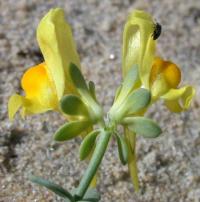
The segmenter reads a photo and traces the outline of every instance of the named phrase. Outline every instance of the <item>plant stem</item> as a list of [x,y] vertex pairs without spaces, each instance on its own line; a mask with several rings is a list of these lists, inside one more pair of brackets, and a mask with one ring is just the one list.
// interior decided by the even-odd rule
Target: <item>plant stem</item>
[[[91,181],[89,187],[91,188],[95,188],[97,185],[97,177],[98,171],[97,171]],[[93,147],[92,151],[89,155],[87,159],[88,164],[89,163],[92,157],[94,152],[94,148],[96,147],[96,142],[95,145]]]
[[135,134],[131,132],[126,129],[125,128],[125,133],[128,146],[128,165],[130,174],[135,191],[138,192],[139,190],[139,184],[138,175],[137,166],[136,149],[136,134]]
[[[90,188],[95,188],[97,184],[97,173],[96,173],[91,181],[90,186],[89,184]],[[93,154],[94,150],[95,146],[96,148],[96,144],[95,142],[94,149],[93,147],[92,151],[87,158],[87,162],[89,162]],[[89,129],[88,127],[87,134],[82,135],[84,136],[82,136],[84,139],[88,133],[89,134],[93,129],[93,127],[90,127]]]
[[83,176],[79,185],[76,191],[75,198],[79,199],[78,200],[82,199],[90,184],[101,162],[104,155],[110,139],[112,133],[109,131],[102,130],[102,131],[99,136],[100,136],[95,149],[93,155],[85,172],[84,176]]

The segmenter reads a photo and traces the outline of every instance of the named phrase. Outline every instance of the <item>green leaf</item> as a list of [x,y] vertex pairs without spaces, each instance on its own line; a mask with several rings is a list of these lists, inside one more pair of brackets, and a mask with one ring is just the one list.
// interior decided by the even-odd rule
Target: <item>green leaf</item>
[[159,136],[162,132],[161,128],[159,127],[157,123],[156,123],[150,119],[142,117],[133,117],[129,118],[125,118],[123,122],[123,123],[127,124],[128,127],[130,131],[135,132],[137,134],[142,136],[146,138],[155,138]]
[[151,100],[151,96],[150,91],[149,91],[146,89],[141,88],[139,89],[134,91],[130,94],[125,102],[125,104],[124,104],[127,109],[126,110],[128,116],[128,114],[132,114],[137,112],[145,108],[146,107],[147,107]]
[[60,127],[56,132],[54,136],[54,140],[59,141],[64,141],[69,140],[77,136],[91,125],[90,121],[86,120],[78,120],[80,121],[75,121],[69,122]]
[[86,105],[90,106],[91,110],[91,112],[90,114],[94,122],[102,118],[103,111],[101,107],[99,105],[91,95],[84,78],[81,72],[76,65],[72,64],[70,64],[69,72],[72,80],[77,89],[77,90],[81,96],[81,98],[86,104]]
[[125,78],[123,82],[118,88],[115,95],[114,103],[109,112],[109,115],[111,119],[115,118],[115,121],[120,121],[118,120],[122,118],[121,115],[123,114],[120,114],[119,117],[115,117],[119,115],[117,113],[116,113],[122,105],[124,108],[124,101],[125,103],[128,98],[127,97],[139,83],[138,65],[134,65],[129,71]]
[[118,106],[118,108],[111,108],[110,112],[109,110],[109,115],[110,119],[117,123],[120,123],[123,119],[125,117],[129,115],[131,115],[137,112],[138,112],[146,107],[147,107],[151,100],[151,96],[150,92],[146,89],[142,88],[135,90],[129,95],[128,96],[123,103]]
[[116,102],[120,102],[124,100],[127,96],[133,89],[136,83],[139,78],[138,69],[138,65],[134,65],[129,71],[126,76],[122,84],[122,87],[119,95]]
[[94,150],[93,155],[92,155],[87,168],[81,180],[74,196],[75,199],[82,200],[82,199],[90,184],[94,176],[95,175],[100,164],[106,151],[112,132],[109,130],[101,129],[99,137]]
[[79,89],[81,89],[85,91],[88,91],[88,88],[85,80],[81,72],[77,66],[75,64],[71,63],[70,62],[69,71],[70,75],[73,82],[75,86]]
[[87,116],[89,115],[87,107],[81,99],[80,97],[73,95],[67,95],[63,97],[60,102],[60,106],[62,111],[66,114],[71,115],[76,115],[74,116],[79,115],[88,117]]
[[86,136],[83,140],[80,146],[79,154],[80,156],[80,160],[83,160],[89,155],[93,148],[95,144],[96,138],[100,131],[98,130],[94,130],[96,131],[93,131]]
[[90,94],[97,103],[97,101],[95,89],[95,85],[93,81],[89,81],[89,85],[88,83]]
[[115,103],[118,98],[122,88],[122,85],[120,85],[117,89],[115,95],[114,101]]
[[29,179],[33,182],[40,185],[45,187],[53,192],[63,198],[66,198],[70,200],[70,202],[75,202],[72,195],[69,192],[58,185],[54,183],[44,179],[40,177],[34,176],[30,176]]
[[121,162],[123,165],[127,164],[128,158],[128,147],[126,142],[124,138],[124,137],[117,135],[116,134],[118,149],[119,157],[121,161]]
[[[89,188],[86,192],[83,198],[78,200],[78,202],[96,202],[100,201],[101,197],[99,193],[98,193],[96,189],[92,188]],[[77,189],[75,189],[72,191],[73,195],[75,194]]]
[[87,200],[91,202],[98,202],[100,199],[101,198],[99,193],[98,193],[96,189],[92,188],[89,188],[85,194],[83,198],[85,200]]

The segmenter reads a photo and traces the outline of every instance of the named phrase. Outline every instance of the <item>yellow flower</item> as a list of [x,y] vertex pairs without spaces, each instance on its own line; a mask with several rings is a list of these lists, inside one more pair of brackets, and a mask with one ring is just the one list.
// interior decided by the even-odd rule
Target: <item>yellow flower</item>
[[73,63],[80,68],[80,63],[79,58],[73,38],[70,26],[65,20],[64,13],[62,9],[57,8],[49,11],[44,17],[39,24],[37,30],[37,39],[42,53],[44,57],[45,62],[30,68],[25,73],[22,78],[21,83],[22,87],[25,92],[25,96],[21,96],[17,94],[12,95],[9,100],[8,105],[9,117],[11,120],[20,108],[22,116],[30,114],[40,113],[49,110],[54,110],[58,109],[59,101],[65,93],[77,93],[75,88],[73,85],[68,73],[70,63]]
[[122,64],[123,74],[124,78],[130,68],[137,64],[139,69],[139,74],[141,82],[141,85],[150,90],[154,101],[160,98],[164,99],[167,106],[171,111],[175,112],[179,112],[188,109],[195,92],[194,88],[190,86],[186,86],[179,89],[177,88],[181,80],[181,73],[179,68],[174,63],[167,61],[163,61],[162,59],[155,56],[156,40],[153,39],[153,35],[155,30],[155,23],[150,15],[142,11],[134,11],[129,17],[126,23],[123,36]]
[[165,61],[160,58],[155,58],[154,61],[153,65],[151,69],[150,78],[150,87],[153,99],[157,100],[160,96],[164,100],[166,105],[171,111],[176,112],[180,112],[189,108],[192,99],[195,94],[195,91],[193,87],[189,86],[185,86],[181,88],[177,88],[181,80],[181,72],[177,65],[169,61]]
[[149,67],[153,62],[154,55],[155,51],[156,41],[154,40],[153,39],[152,35],[154,31],[155,25],[151,16],[143,11],[135,10],[128,18],[128,19],[125,25],[123,36],[122,60],[122,62],[123,77],[126,77],[125,76],[131,67],[132,68],[136,63],[139,67],[139,72],[142,83],[147,87],[149,86],[148,79],[149,79],[150,67]]

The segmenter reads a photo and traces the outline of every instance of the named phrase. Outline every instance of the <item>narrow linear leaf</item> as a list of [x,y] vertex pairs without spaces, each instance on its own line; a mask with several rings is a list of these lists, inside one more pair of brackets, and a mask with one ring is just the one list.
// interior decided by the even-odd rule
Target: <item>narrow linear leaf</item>
[[[96,202],[100,201],[101,197],[100,195],[95,188],[89,188],[86,192],[83,198],[78,200],[78,202],[84,202],[82,201],[87,202]],[[74,189],[72,192],[72,194],[75,194],[77,189]]]
[[93,81],[89,81],[89,85],[88,83],[90,94],[97,103],[97,101],[95,89],[95,85]]
[[40,185],[45,187],[53,192],[63,198],[66,198],[70,200],[70,202],[71,202],[75,201],[73,199],[73,197],[69,192],[58,185],[54,183],[44,179],[40,177],[34,176],[30,176],[29,179],[33,182]]
[[93,188],[89,188],[85,194],[83,198],[85,200],[87,200],[91,202],[97,202],[101,199],[100,195],[97,191],[97,190]]
[[115,102],[116,104],[116,101],[118,98],[122,88],[122,85],[120,85],[117,89],[115,93],[114,103]]
[[64,141],[69,140],[77,136],[91,125],[90,121],[86,120],[81,120],[77,121],[69,122],[60,127],[56,132],[54,136],[54,140],[59,141]]
[[128,94],[132,91],[136,83],[139,78],[138,69],[138,65],[134,65],[129,71],[124,79],[123,84],[122,82],[122,87],[119,95],[118,98],[121,102],[122,99],[125,99]]
[[87,106],[84,103],[81,99],[80,97],[73,95],[67,95],[63,97],[60,102],[60,106],[62,111],[66,114],[71,115],[76,115],[74,116],[78,115],[85,116],[87,117],[89,113],[88,112]]
[[94,130],[96,131],[93,131],[86,136],[83,140],[80,146],[79,154],[80,156],[80,160],[82,160],[86,159],[92,150],[94,145],[95,145],[96,138],[98,135],[100,131],[98,130]]
[[[125,78],[123,82],[118,88],[115,95],[114,103],[109,112],[110,116],[113,117],[117,117],[117,120],[122,118],[126,112],[125,110],[127,110],[127,99],[130,98],[130,94],[136,86],[137,85],[138,85],[139,78],[138,71],[138,66],[136,65],[134,65],[129,71]],[[120,110],[120,111],[117,110],[121,109]],[[119,111],[119,115],[118,113]]]
[[91,95],[84,78],[81,72],[77,66],[71,63],[70,65],[69,72],[72,80],[77,89],[77,90],[81,96],[82,100],[93,110],[91,110],[93,115],[92,115],[94,120],[97,119],[99,119],[102,115],[102,108],[100,106]]
[[77,66],[75,64],[71,63],[70,62],[69,71],[70,75],[73,82],[75,86],[79,89],[83,89],[83,90],[88,92],[88,88],[85,80],[81,72]]
[[142,136],[146,138],[155,138],[159,136],[162,132],[162,131],[158,124],[153,121],[150,119],[142,117],[130,117],[132,118],[128,118],[124,119],[126,124],[127,124],[129,129],[137,134]]
[[126,142],[124,138],[124,137],[117,135],[116,136],[117,140],[118,150],[120,160],[123,165],[127,164],[128,158],[128,147]]

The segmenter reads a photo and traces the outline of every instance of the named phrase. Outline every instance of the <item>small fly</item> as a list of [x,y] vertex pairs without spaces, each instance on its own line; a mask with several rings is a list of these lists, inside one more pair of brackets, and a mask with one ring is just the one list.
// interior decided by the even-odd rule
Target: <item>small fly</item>
[[158,39],[161,34],[162,30],[162,26],[158,23],[156,23],[155,26],[154,31],[152,35],[153,39],[154,40]]

